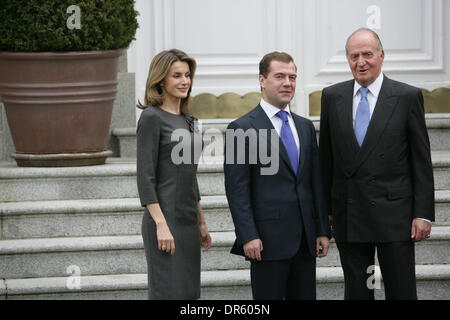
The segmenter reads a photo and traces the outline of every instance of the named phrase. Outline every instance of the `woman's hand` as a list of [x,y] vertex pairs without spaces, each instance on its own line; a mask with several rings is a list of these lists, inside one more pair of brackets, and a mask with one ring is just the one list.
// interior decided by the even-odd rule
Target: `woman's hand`
[[158,249],[164,251],[173,255],[175,251],[175,246],[174,239],[171,233],[163,213],[158,202],[146,205],[149,212],[152,218],[156,225],[157,233]]
[[162,222],[162,223],[157,224],[157,233],[158,249],[162,251],[164,251],[173,255],[175,251],[175,246],[174,239],[166,222]]
[[211,238],[207,228],[206,223],[201,223],[199,226],[200,231],[200,235],[201,245],[204,249],[201,251],[205,252],[209,250],[211,246]]

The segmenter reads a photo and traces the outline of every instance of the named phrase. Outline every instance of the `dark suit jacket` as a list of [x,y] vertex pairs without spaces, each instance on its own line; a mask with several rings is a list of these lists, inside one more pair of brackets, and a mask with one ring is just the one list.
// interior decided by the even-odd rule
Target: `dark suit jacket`
[[423,96],[420,89],[392,80],[385,76],[364,141],[360,149],[354,134],[352,115],[352,105],[354,80],[337,84],[324,89],[322,93],[322,105],[320,125],[320,151],[327,201],[331,205],[336,241],[349,242],[387,242],[410,240],[411,220],[418,217],[434,221],[434,186],[430,147],[424,116]]
[[[279,169],[274,175],[261,175],[261,168],[269,166],[258,156],[256,163],[249,163],[249,144],[245,143],[245,150],[239,150],[245,153],[246,159],[245,164],[237,164],[237,143],[234,144],[234,162],[224,164],[226,194],[233,219],[237,238],[231,252],[235,254],[244,255],[243,244],[251,240],[261,238],[263,245],[262,260],[277,260],[288,259],[294,256],[299,250],[302,237],[302,224],[306,232],[306,237],[311,254],[315,255],[316,237],[320,235],[329,236],[328,212],[325,203],[316,137],[314,127],[311,121],[292,113],[300,141],[300,151],[298,175],[294,173],[286,150],[280,138],[276,135],[280,147],[276,151],[279,158]],[[229,124],[228,129],[242,129],[246,131],[252,128],[257,134],[261,129],[276,130],[260,105],[247,114]],[[270,153],[271,140],[257,136],[258,144],[266,146]],[[226,142],[225,155],[230,143]]]

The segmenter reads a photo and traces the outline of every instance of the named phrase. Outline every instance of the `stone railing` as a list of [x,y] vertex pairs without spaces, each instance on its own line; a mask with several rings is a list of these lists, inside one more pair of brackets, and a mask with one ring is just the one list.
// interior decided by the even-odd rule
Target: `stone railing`
[[[258,92],[251,92],[241,96],[235,93],[228,92],[218,96],[208,93],[199,94],[192,99],[191,106],[191,110],[196,117],[200,119],[233,119],[243,115],[255,107],[259,102],[262,95]],[[430,91],[422,89],[426,113],[450,113],[450,88],[440,88]],[[309,96],[309,116],[320,116],[321,91],[314,91]]]
[[[438,88],[430,92],[426,89],[422,89],[424,99],[425,111],[427,113],[450,113],[450,88]],[[320,116],[321,95],[321,91],[316,91],[311,93],[309,97],[310,103],[310,116]]]

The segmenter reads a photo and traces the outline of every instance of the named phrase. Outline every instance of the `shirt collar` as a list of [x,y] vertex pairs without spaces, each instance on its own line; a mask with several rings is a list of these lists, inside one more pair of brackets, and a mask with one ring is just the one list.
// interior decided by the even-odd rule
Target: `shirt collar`
[[[369,91],[376,97],[378,97],[379,93],[380,92],[384,77],[382,71],[380,74],[373,83],[368,86]],[[358,90],[362,87],[355,79],[354,84],[354,89],[353,96],[355,96],[358,92]]]
[[[267,102],[262,98],[261,97],[260,105],[267,115],[269,119],[273,118],[281,109],[272,105]],[[285,111],[292,117],[290,112],[289,105],[287,105],[283,110]]]

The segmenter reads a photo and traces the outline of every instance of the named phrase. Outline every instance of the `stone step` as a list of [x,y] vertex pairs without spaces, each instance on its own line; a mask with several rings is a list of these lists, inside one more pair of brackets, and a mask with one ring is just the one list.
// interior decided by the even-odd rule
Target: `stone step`
[[[0,240],[0,273],[2,278],[19,278],[54,277],[67,275],[67,269],[72,266],[80,270],[82,275],[116,274],[125,273],[145,273],[147,268],[141,235],[132,236],[94,237],[59,238],[12,240]],[[217,270],[247,268],[249,264],[241,257],[231,255],[229,251],[234,240],[234,233],[212,232],[211,236],[213,240],[212,247],[208,252],[202,254],[202,270]]]
[[[82,275],[90,275],[130,273],[146,273],[146,264],[141,235],[133,236],[95,237],[61,238],[14,240],[0,240],[0,273],[2,278],[18,278],[57,277],[67,275],[67,269],[73,267],[80,271]],[[230,250],[235,238],[233,232],[211,232],[212,248],[207,252],[202,254],[202,270],[249,269],[249,262],[242,257],[229,254]],[[431,239],[416,244],[416,264],[450,264],[450,257],[447,252],[450,244],[450,227],[433,227]],[[318,267],[332,267],[340,265],[339,256],[335,243],[332,241],[328,256],[317,260]]]
[[438,190],[436,191],[435,192],[435,221],[434,225],[450,226],[450,190]]
[[450,150],[450,114],[442,115],[436,115],[426,114],[426,123],[428,131],[430,142],[431,150]]
[[[61,300],[70,299],[74,300],[91,299],[131,300],[142,299],[147,299],[147,276],[144,272],[136,274],[129,274],[82,276],[78,278],[74,276],[24,279],[12,279],[0,280],[0,299],[57,299]],[[251,299],[250,277],[249,270],[224,270],[222,271],[202,271],[201,278],[201,299],[210,300],[220,300]],[[416,265],[417,286],[419,299],[438,300],[448,299],[448,293],[450,289],[450,265]],[[330,299],[342,300],[344,295],[343,273],[341,267],[322,267],[317,269],[316,281],[317,285],[317,300]],[[383,285],[381,277],[376,276],[380,281],[380,290],[375,290],[376,299],[384,299]],[[376,268],[376,275],[380,275],[379,268]]]
[[[138,198],[121,198],[117,199],[60,200],[15,202],[6,202],[0,203],[0,239],[13,239],[36,238],[90,236],[127,235],[140,234],[143,211]],[[225,195],[217,196],[203,196],[201,202],[209,230],[213,232],[218,231],[233,231],[234,227]],[[435,194],[436,204],[436,221],[433,225],[450,225],[450,190],[437,190]]]
[[[42,168],[31,168],[17,167],[14,162],[0,162],[0,202],[38,201],[49,200],[66,200],[124,198],[133,198],[138,197],[136,178],[136,159],[108,158],[105,165],[76,167]],[[201,195],[224,195],[223,164],[203,164],[199,166],[197,177]]]
[[450,150],[442,150],[440,151],[432,151],[432,157],[434,176],[435,190],[450,190]]
[[15,239],[61,237],[92,236],[121,235],[140,234],[143,211],[137,198],[124,198],[120,199],[62,200],[40,201],[10,202],[0,203],[1,229],[1,239]]
[[[105,165],[80,167],[52,168],[19,168],[12,162],[0,162],[0,202],[38,201],[49,200],[71,200],[125,198],[134,198],[138,197],[136,182],[136,164],[134,159],[109,158]],[[212,195],[225,195],[222,157],[216,158],[207,158],[206,162],[200,163],[197,176],[201,195],[205,196]],[[450,190],[450,151],[433,151],[432,156],[434,168],[435,190]]]
[[[426,114],[426,123],[430,141],[431,150],[450,150],[450,115],[444,114],[439,115],[431,114]],[[119,142],[120,148],[120,153],[121,157],[136,157],[136,127],[129,127],[127,128],[118,128],[113,130],[113,134]],[[217,136],[221,133],[225,132],[225,130],[230,121],[225,119],[204,119],[200,121],[202,123],[201,130],[204,134],[204,141],[207,142],[211,141],[211,136]],[[313,120],[318,137],[319,136],[320,120]],[[222,148],[218,148],[219,153]]]
[[137,197],[136,174],[136,166],[135,161],[124,160],[117,158],[109,158],[105,165],[77,167],[39,168],[28,168],[18,167],[12,162],[4,162],[0,164],[0,202],[40,201],[47,200],[68,200],[91,199],[124,198],[132,198]]
[[[208,280],[202,286],[202,299],[251,299],[250,275],[248,270],[230,270],[226,271],[211,271],[202,275],[202,279]],[[416,276],[418,295],[418,299],[435,300],[444,300],[448,299],[448,293],[450,289],[450,265],[416,265]],[[317,300],[342,300],[344,297],[344,281],[343,272],[341,267],[318,267],[316,270],[316,278]],[[385,299],[380,268],[376,265],[375,276],[378,284],[375,291],[375,295],[376,299]],[[232,286],[228,290],[224,290],[225,285]],[[209,281],[211,279],[217,279],[215,282]],[[227,295],[231,293],[231,297]]]
[[[0,203],[0,239],[14,239],[60,237],[123,235],[130,235],[141,234],[141,226],[144,210],[140,205],[139,198],[122,198],[120,199],[59,200],[16,202],[8,202]],[[225,196],[203,196],[201,202],[204,214],[210,231],[233,231],[234,229],[227,201]]]

